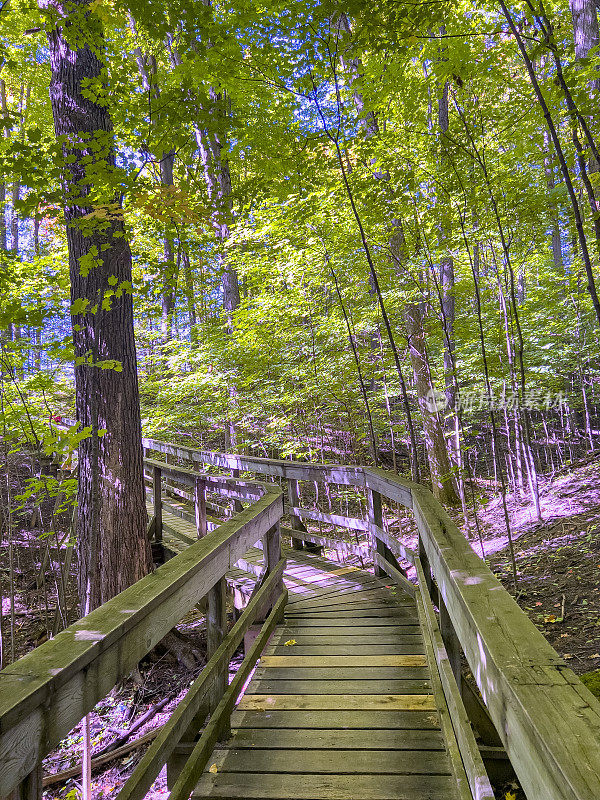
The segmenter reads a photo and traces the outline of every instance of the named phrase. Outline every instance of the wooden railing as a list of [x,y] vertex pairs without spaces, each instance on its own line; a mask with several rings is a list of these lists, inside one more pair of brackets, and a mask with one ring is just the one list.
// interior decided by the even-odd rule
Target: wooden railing
[[[287,482],[291,529],[281,528],[293,537],[296,548],[305,540],[328,547],[339,544],[331,534],[326,537],[302,531],[302,519],[317,519],[352,530],[368,530],[375,569],[382,571],[417,597],[422,620],[439,644],[435,656],[460,747],[460,723],[465,713],[461,698],[466,685],[461,674],[461,656],[465,657],[485,705],[485,709],[529,800],[592,800],[600,797],[600,703],[572,672],[471,547],[463,534],[429,490],[378,468],[296,462],[209,452],[145,439],[144,447],[196,465],[214,465]],[[317,481],[365,489],[367,504],[366,520],[355,520],[299,508],[298,481]],[[409,550],[386,531],[382,511],[383,499],[411,510],[418,530],[418,553]],[[460,748],[473,797],[488,796],[478,760],[467,742]],[[399,562],[407,562],[416,568],[418,585],[409,582]],[[342,541],[340,550],[353,554],[357,546]]]
[[[530,800],[594,800],[600,797],[600,704],[575,676],[480,559],[444,509],[426,488],[376,468],[305,463],[208,452],[147,439],[143,440],[147,452],[171,457],[190,466],[147,460],[156,490],[155,517],[160,540],[161,479],[164,474],[193,489],[198,532],[203,532],[202,510],[207,490],[223,489],[234,500],[251,500],[252,504],[152,574],[0,674],[0,798],[21,783],[20,798],[25,797],[23,786],[31,770],[108,690],[203,596],[216,587],[212,608],[222,608],[222,579],[226,571],[258,539],[268,536],[265,548],[271,582],[265,577],[259,589],[271,604],[280,595],[258,641],[263,642],[285,602],[281,594],[278,550],[279,521],[283,512],[280,487],[200,474],[207,465],[271,478],[287,486],[290,528],[280,527],[300,549],[306,541],[353,555],[361,546],[306,531],[303,518],[368,535],[373,565],[416,597],[421,623],[433,644],[430,656],[435,660],[473,798],[490,798],[489,786],[471,738],[463,736],[468,723],[462,695],[461,659],[464,655],[485,704],[485,710]],[[196,716],[215,686],[214,713],[200,740],[193,745],[193,756],[176,780],[173,798],[184,797],[201,771],[216,739],[224,733],[235,693],[258,650],[249,653],[233,691],[223,693],[222,669],[253,613],[252,601],[228,638],[219,642],[188,704],[181,705],[121,793],[120,800],[139,798]],[[367,512],[363,520],[301,507],[299,481],[313,481],[352,487],[365,493]],[[385,529],[384,502],[400,504],[412,512],[418,531],[418,553],[404,546]],[[415,567],[417,583],[408,580],[402,563]]]
[[[200,600],[208,596],[207,637],[209,661],[186,700],[185,707],[174,714],[169,723],[168,743],[161,734],[150,750],[152,764],[136,772],[140,787],[154,778],[189,727],[190,722],[204,711],[211,713],[211,730],[219,735],[227,726],[227,712],[233,704],[227,682],[229,660],[249,627],[272,609],[257,642],[264,644],[265,638],[281,615],[286,597],[282,581],[285,560],[281,558],[279,522],[283,513],[282,493],[276,485],[215,476],[204,476],[157,461],[149,465],[155,472],[155,513],[161,509],[161,472],[196,488],[203,484],[228,496],[242,496],[252,504],[204,536],[205,527],[199,520],[199,540],[155,571],[10,666],[0,672],[0,797],[12,800],[33,800],[41,797],[41,761],[83,718]],[[225,574],[254,544],[262,540],[265,568],[251,601],[230,633],[226,634]],[[247,674],[249,659],[260,655],[258,643],[242,664],[242,674]],[[130,787],[128,797],[144,796]],[[154,532],[160,539],[160,521]]]

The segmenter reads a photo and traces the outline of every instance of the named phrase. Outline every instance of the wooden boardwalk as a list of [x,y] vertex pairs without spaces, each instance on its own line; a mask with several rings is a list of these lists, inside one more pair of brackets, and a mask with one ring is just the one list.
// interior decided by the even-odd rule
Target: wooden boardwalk
[[[457,749],[451,726],[443,732],[442,718],[450,716],[439,681],[432,680],[435,661],[428,652],[415,600],[374,575],[305,551],[285,550],[287,563],[284,580],[289,596],[284,623],[276,628],[232,716],[232,737],[216,747],[192,797],[237,800],[255,798],[311,800],[450,800],[470,796],[460,760],[449,757]],[[195,526],[184,505],[168,500],[163,509],[165,545],[177,553],[195,539]],[[249,597],[262,568],[262,550],[253,547],[227,574],[228,583]]]
[[[157,554],[164,552],[168,560],[152,573],[1,672],[0,676],[11,691],[0,693],[0,798],[41,800],[43,757],[195,606],[206,610],[207,662],[120,790],[117,800],[142,800],[166,763],[171,800],[207,797],[223,800],[494,800],[483,757],[510,762],[529,800],[589,800],[600,797],[600,706],[478,557],[442,507],[425,488],[373,467],[310,464],[204,452],[145,439],[145,448],[185,461],[256,473],[278,479],[260,482],[207,473],[146,458],[154,492],[150,529]],[[363,520],[301,507],[298,488],[301,479],[364,489],[367,513]],[[418,551],[409,549],[386,529],[382,499],[410,510],[418,531]],[[355,544],[303,530],[303,518],[365,534]],[[308,541],[350,560],[344,565],[303,548]],[[226,583],[232,588],[238,613],[232,627],[227,622]],[[230,663],[247,634],[247,651],[232,677]],[[364,556],[386,580],[354,566]],[[475,693],[462,673],[465,658],[480,694]],[[418,586],[407,581],[403,568],[407,563],[415,570]],[[168,479],[186,487],[174,501]],[[281,549],[281,534],[291,538],[294,549]],[[206,515],[206,509],[227,517],[225,523]],[[287,507],[279,480],[288,486]],[[292,528],[280,525],[286,514]]]
[[445,703],[434,691],[415,601],[402,594],[393,595],[384,583],[368,573],[339,565],[314,555],[289,550],[285,579],[290,597],[283,624],[276,629],[232,718],[232,738],[215,749],[206,771],[195,790],[193,797],[226,798],[297,798],[301,800],[351,800],[356,798],[429,800],[458,797],[457,785],[442,733],[438,706]]

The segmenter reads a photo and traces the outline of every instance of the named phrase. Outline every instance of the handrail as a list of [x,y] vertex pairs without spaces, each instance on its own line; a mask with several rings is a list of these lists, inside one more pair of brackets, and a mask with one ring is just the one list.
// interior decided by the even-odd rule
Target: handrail
[[[366,488],[369,505],[368,525],[376,564],[395,555],[414,563],[414,553],[403,546],[394,547],[381,519],[381,496],[412,510],[419,533],[419,554],[427,583],[437,583],[436,603],[440,609],[440,624],[445,645],[453,660],[456,677],[460,677],[460,649],[464,653],[491,718],[527,796],[533,800],[589,800],[600,797],[600,703],[568,667],[472,548],[454,522],[428,489],[379,468],[291,462],[208,452],[145,439],[144,446],[198,463],[213,464],[293,480],[319,480]],[[323,537],[310,536],[313,541]]]
[[[533,800],[589,800],[600,797],[600,704],[577,678],[474,551],[445,510],[426,488],[402,479],[392,473],[370,467],[316,464],[215,453],[144,438],[144,447],[198,464],[207,464],[284,479],[290,488],[290,509],[298,511],[298,480],[317,480],[366,489],[369,515],[365,524],[370,534],[377,570],[385,560],[393,564],[394,554],[415,563],[414,553],[389,546],[394,544],[383,527],[381,497],[412,509],[419,534],[419,563],[423,570],[423,578],[439,611],[439,628],[453,673],[460,680],[460,654],[462,649],[501,740],[527,796]],[[29,745],[33,738],[22,725],[19,742],[22,750],[24,741],[34,755],[39,755],[39,744]],[[75,723],[93,703],[83,703],[79,697],[69,718]],[[300,520],[295,515],[292,526],[301,543]],[[5,731],[0,713],[0,744]],[[200,542],[177,558],[185,558]],[[0,783],[0,797],[6,783]],[[39,728],[40,719],[31,719]],[[42,707],[39,701],[32,710]]]
[[[0,797],[6,797],[21,783],[48,752],[150,651],[194,605],[221,583],[226,572],[261,538],[274,545],[265,554],[267,571],[272,571],[278,559],[279,521],[283,513],[282,493],[277,485],[252,483],[252,490],[259,486],[263,494],[246,508],[147,576],[5,669],[0,674]],[[178,470],[160,462],[161,469]]]
[[[255,593],[237,622],[208,662],[192,685],[119,793],[116,800],[142,800],[169,757],[173,752],[189,727],[198,716],[215,679],[218,669],[230,660],[250,626],[271,607],[283,596],[283,604],[288,596],[281,583],[286,560],[281,559],[277,566]],[[274,620],[279,617],[275,613]]]

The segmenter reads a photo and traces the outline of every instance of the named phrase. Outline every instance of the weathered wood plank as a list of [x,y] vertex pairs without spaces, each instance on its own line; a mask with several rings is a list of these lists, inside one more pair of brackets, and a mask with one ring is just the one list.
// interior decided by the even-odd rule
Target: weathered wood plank
[[292,749],[355,750],[363,750],[368,745],[369,749],[382,751],[407,750],[444,750],[443,738],[438,730],[398,730],[390,729],[370,730],[367,737],[364,730],[349,729],[315,730],[268,728],[245,729],[240,728],[233,731],[230,742],[238,750],[243,748]]
[[301,518],[320,522],[337,527],[341,527],[349,530],[364,531],[368,530],[368,525],[364,520],[350,517],[345,517],[340,515],[328,514],[316,510],[312,510],[299,507],[288,508],[289,513]]
[[368,488],[379,493],[389,499],[399,503],[408,508],[412,508],[412,504],[413,490],[421,488],[420,485],[403,479],[396,475],[388,471],[379,468],[369,467],[364,470],[365,483]]
[[415,552],[393,537],[379,526],[371,523],[370,528],[371,534],[382,541],[396,557],[398,557],[413,564],[417,555]]
[[278,774],[249,773],[239,774],[225,772],[215,775],[206,773],[196,787],[193,797],[209,797],[215,800],[295,800],[359,800],[448,800],[453,797],[453,779],[449,776],[401,776],[379,775],[375,781],[371,775],[353,775],[351,782],[346,775]]
[[258,772],[271,773],[310,773],[314,775],[344,775],[353,776],[357,774],[379,775],[383,774],[414,775],[450,775],[450,768],[445,752],[421,750],[417,751],[395,751],[392,757],[389,751],[378,751],[373,749],[329,750],[310,748],[305,750],[267,749],[255,749],[251,751],[245,748],[236,749],[234,739],[230,744],[230,749],[216,749],[210,759],[220,772],[236,773]]
[[407,655],[424,653],[422,642],[418,644],[405,645],[401,644],[381,644],[373,645],[367,644],[331,645],[316,646],[310,645],[303,646],[295,645],[291,648],[284,645],[266,648],[265,652],[271,655],[281,656],[287,654],[292,650],[297,656],[304,656],[323,657],[329,655],[333,657],[342,657],[354,655],[366,656],[375,654],[388,655]]
[[365,626],[376,625],[380,626],[389,625],[400,625],[407,624],[411,621],[417,622],[416,609],[410,608],[399,607],[392,609],[383,609],[379,610],[359,609],[355,611],[336,611],[332,612],[324,611],[316,611],[312,614],[290,615],[286,616],[286,624],[290,626],[297,625],[315,625],[320,626],[324,624],[331,625],[352,625]]
[[251,695],[245,694],[238,705],[240,710],[352,710],[358,711],[369,710],[387,710],[409,711],[437,710],[433,696],[428,694],[392,695],[292,695]]
[[[301,646],[317,646],[322,647],[327,646],[364,644],[370,646],[401,644],[406,645],[422,644],[423,639],[420,631],[410,634],[391,636],[380,635],[364,636],[358,638],[355,636],[338,635],[340,628],[333,628],[334,633],[330,635],[320,637],[318,641],[315,641],[315,637],[309,633],[308,635],[293,634],[293,638],[296,645]],[[271,643],[273,647],[284,645],[286,640],[281,638]]]
[[312,666],[321,667],[349,667],[356,666],[360,667],[395,666],[403,667],[410,666],[423,667],[428,665],[425,656],[418,654],[393,654],[345,656],[336,655],[310,656],[300,656],[290,653],[291,649],[295,651],[295,648],[288,648],[288,655],[283,656],[275,655],[263,655],[260,661],[260,667],[264,668],[273,667],[308,667]]
[[215,453],[171,444],[152,439],[143,438],[143,446],[161,453],[174,455],[184,460],[203,465],[207,464],[259,474],[300,480],[323,481],[343,485],[364,486],[363,467],[341,466],[292,461],[278,460],[232,454]]
[[323,680],[337,680],[342,681],[364,679],[365,681],[376,680],[403,679],[417,681],[429,681],[429,670],[425,667],[328,667],[275,667],[263,668],[259,666],[255,671],[253,680],[258,681],[266,679],[275,680],[291,680],[300,679]]
[[377,565],[411,597],[414,597],[416,593],[416,587],[403,575],[378,552],[374,552],[374,560]]
[[431,692],[431,682],[427,680],[384,679],[380,678],[370,680],[363,677],[343,680],[336,678],[325,680],[311,679],[306,673],[304,678],[295,677],[291,679],[268,679],[254,680],[246,690],[246,694],[338,694],[342,692],[346,694],[420,694]]
[[358,715],[355,710],[322,710],[314,711],[273,709],[267,712],[235,710],[231,719],[232,728],[264,728],[318,731],[322,729],[333,729],[370,731],[379,729],[394,730],[439,730],[440,723],[438,714],[434,711],[417,711],[379,710],[373,711],[362,709]]
[[339,539],[323,536],[303,530],[299,532],[292,528],[281,526],[282,534],[289,536],[293,539],[298,537],[301,532],[301,540],[313,543],[321,546],[329,550],[335,550],[344,558],[354,555],[362,555],[363,557],[368,553],[368,548],[366,544],[360,545],[349,543]]
[[397,626],[383,626],[373,625],[356,627],[350,624],[343,626],[330,626],[326,619],[321,626],[305,626],[301,625],[287,626],[277,629],[284,641],[293,636],[295,639],[297,635],[314,637],[336,635],[347,637],[353,637],[355,642],[357,637],[362,637],[369,641],[373,637],[388,637],[388,641],[393,641],[397,635],[420,635],[418,622],[405,623]]

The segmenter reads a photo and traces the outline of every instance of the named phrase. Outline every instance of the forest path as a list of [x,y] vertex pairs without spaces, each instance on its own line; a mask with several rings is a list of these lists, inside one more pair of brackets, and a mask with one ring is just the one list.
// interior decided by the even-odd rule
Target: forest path
[[[402,593],[393,594],[383,582],[365,571],[342,566],[313,554],[287,550],[288,564],[284,578],[290,596],[283,621],[275,630],[232,717],[232,738],[216,747],[192,796],[216,798],[288,798],[333,800],[407,798],[414,800],[460,797],[441,727],[440,715],[447,712],[443,695],[435,691],[416,602]],[[258,564],[260,550],[254,550],[246,557]]]
[[[233,714],[231,739],[217,745],[192,796],[237,800],[286,798],[334,800],[403,800],[430,800],[460,798],[459,784],[467,785],[454,771],[448,748],[456,746],[444,736],[441,719],[449,715],[441,687],[432,678],[432,644],[425,642],[415,599],[364,570],[342,565],[312,553],[284,548],[287,563],[284,578],[289,597],[283,624],[277,626]],[[163,538],[168,549],[177,552],[195,539],[197,531],[188,510],[167,500],[163,508]],[[263,567],[263,553],[255,546],[227,574],[228,583],[249,597]]]

